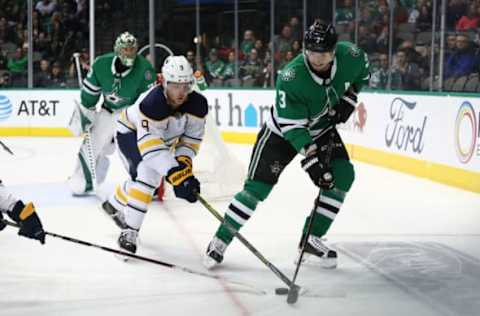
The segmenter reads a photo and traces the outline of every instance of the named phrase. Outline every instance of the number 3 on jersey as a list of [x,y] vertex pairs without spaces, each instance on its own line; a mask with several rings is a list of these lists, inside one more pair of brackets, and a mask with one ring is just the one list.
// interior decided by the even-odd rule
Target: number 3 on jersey
[[286,108],[286,95],[285,91],[281,90],[279,90],[278,93],[278,104],[280,108]]

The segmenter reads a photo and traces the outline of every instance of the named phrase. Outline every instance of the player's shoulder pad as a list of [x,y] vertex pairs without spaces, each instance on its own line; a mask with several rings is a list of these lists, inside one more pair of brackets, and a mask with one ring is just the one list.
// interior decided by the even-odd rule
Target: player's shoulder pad
[[111,67],[111,64],[115,56],[116,55],[112,52],[110,53],[104,54],[99,56],[95,58],[93,65],[95,67],[102,67],[106,65],[108,65],[108,67]]
[[346,41],[341,41],[336,44],[338,45],[337,46],[335,52],[336,55],[350,60],[356,60],[363,61],[364,59],[365,52],[363,50],[353,43]]
[[193,115],[200,118],[205,118],[208,113],[208,102],[206,98],[201,94],[196,92],[197,91],[192,91],[189,95],[187,102],[180,107],[180,109],[181,113],[185,113]]
[[142,114],[148,118],[152,120],[158,121],[162,120],[166,118],[172,114],[172,109],[168,104],[162,88],[161,86],[156,86],[150,90],[144,98],[140,101],[139,108]]

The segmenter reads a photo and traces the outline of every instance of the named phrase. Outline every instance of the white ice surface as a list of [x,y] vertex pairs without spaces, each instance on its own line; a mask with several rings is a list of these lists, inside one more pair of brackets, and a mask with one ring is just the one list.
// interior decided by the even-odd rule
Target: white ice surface
[[[356,169],[356,181],[328,235],[329,241],[339,248],[339,268],[327,271],[315,266],[302,266],[297,282],[322,298],[301,296],[295,306],[287,305],[284,296],[259,295],[244,287],[230,284],[227,280],[237,280],[271,292],[283,283],[238,241],[234,241],[228,249],[222,267],[214,272],[224,278],[224,282],[143,262],[122,262],[110,253],[49,237],[45,246],[17,236],[15,229],[8,227],[0,233],[0,315],[116,315],[369,315],[470,315],[480,298],[480,195],[354,161]],[[11,190],[26,201],[34,201],[46,230],[115,248],[119,230],[99,209],[99,200],[92,198],[72,198],[64,182],[72,170],[79,140],[71,138],[9,138],[1,139],[15,152],[14,158],[0,150],[0,177]],[[310,211],[316,191],[296,159],[286,170],[268,200],[260,205],[253,217],[242,230],[242,234],[288,277],[293,275],[299,235],[305,217]],[[141,231],[138,254],[203,272],[201,261],[204,249],[218,226],[217,220],[200,205],[170,199],[162,204],[154,203],[148,213]],[[104,192],[126,176],[115,154]],[[251,146],[229,145],[230,149],[247,165]],[[222,214],[228,201],[212,203]]]

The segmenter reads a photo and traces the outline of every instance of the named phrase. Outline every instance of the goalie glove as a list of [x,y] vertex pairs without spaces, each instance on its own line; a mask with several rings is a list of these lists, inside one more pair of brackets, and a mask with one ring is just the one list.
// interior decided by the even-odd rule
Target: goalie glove
[[196,193],[200,193],[200,182],[193,176],[192,165],[192,161],[190,157],[184,156],[177,156],[176,159],[178,163],[178,166],[171,168],[168,172],[166,178],[167,182],[173,186],[174,192],[176,197],[184,199],[192,203],[197,201]]
[[341,123],[345,123],[349,118],[354,111],[356,107],[357,101],[358,96],[354,87],[348,89],[337,104],[329,110],[328,114],[330,122],[335,125]]

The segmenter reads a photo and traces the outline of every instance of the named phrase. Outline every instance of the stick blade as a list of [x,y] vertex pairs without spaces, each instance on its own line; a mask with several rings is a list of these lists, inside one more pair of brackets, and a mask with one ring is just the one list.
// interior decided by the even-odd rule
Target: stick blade
[[292,285],[290,288],[289,293],[288,291],[287,302],[289,304],[294,304],[297,302],[299,294],[299,287],[295,285]]

